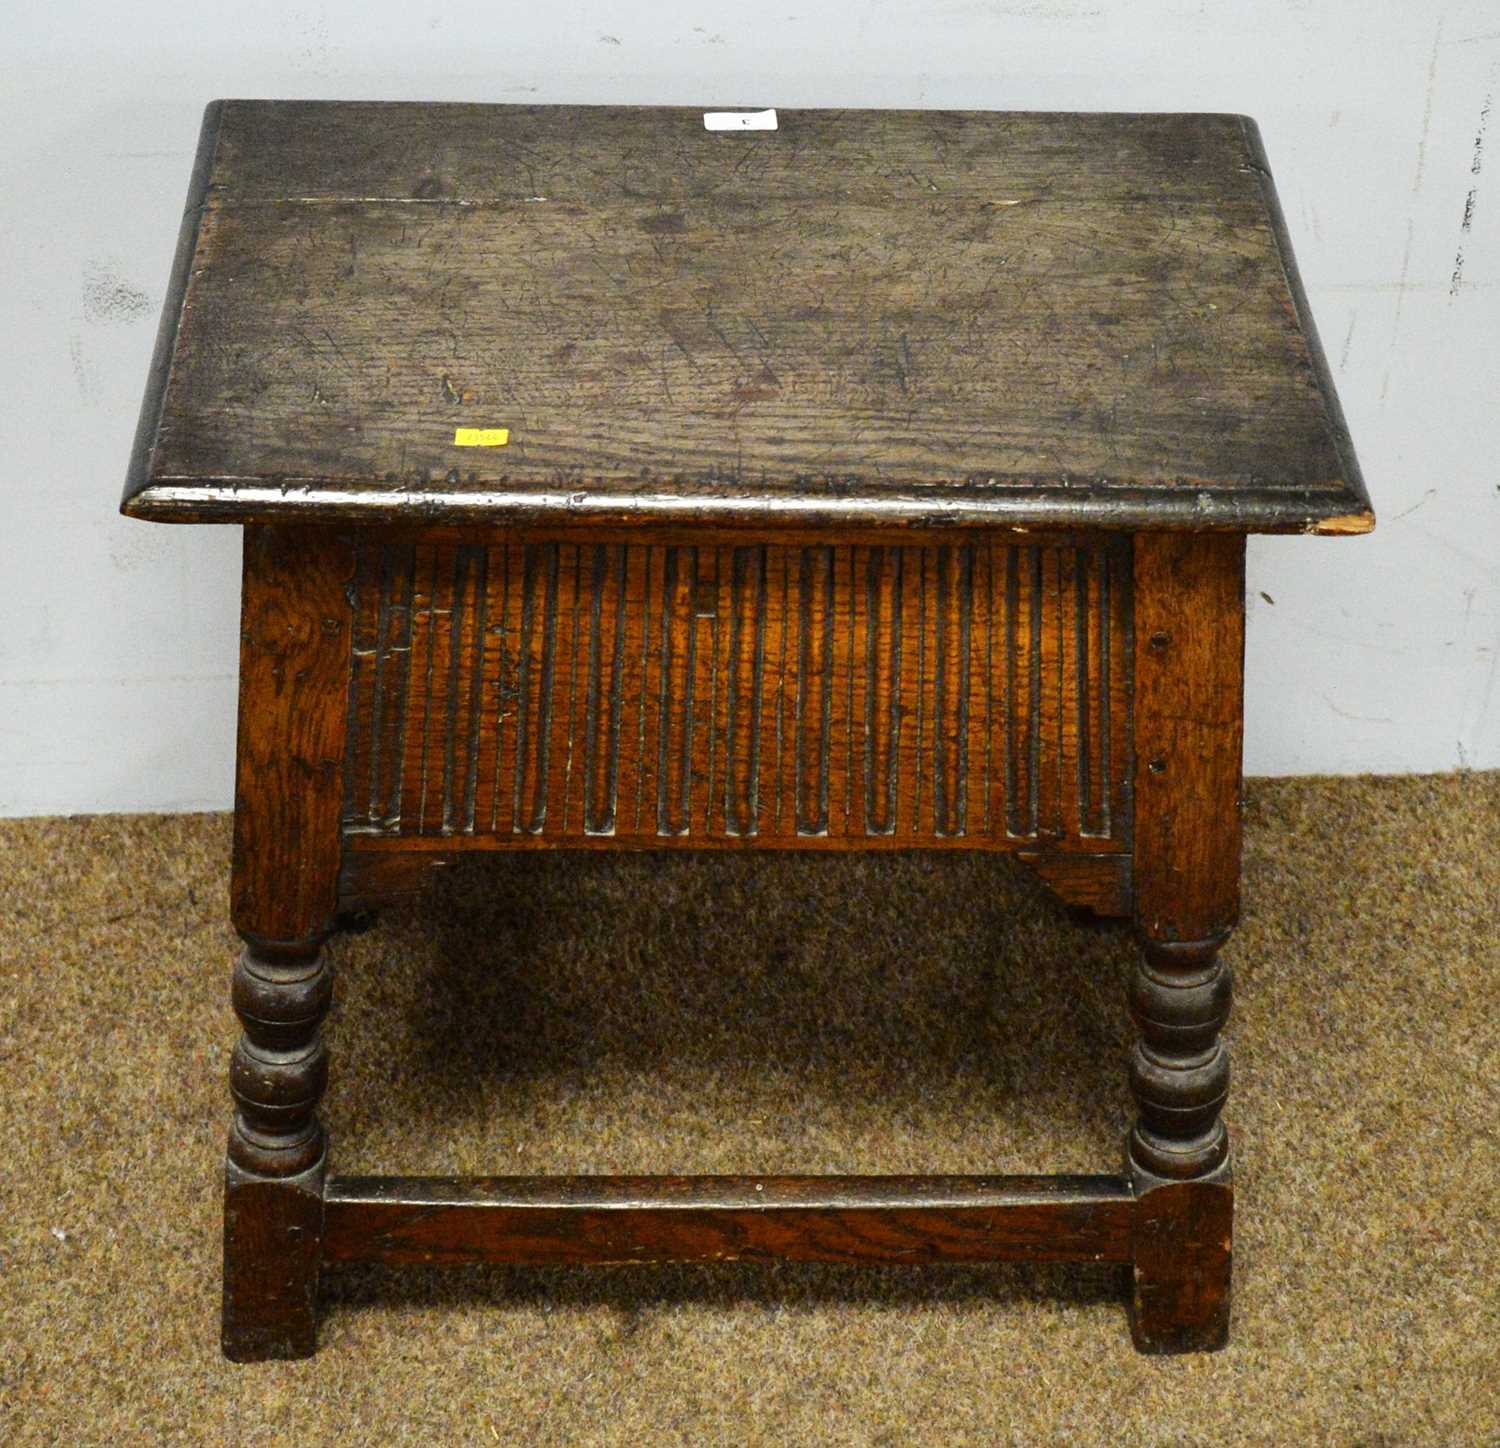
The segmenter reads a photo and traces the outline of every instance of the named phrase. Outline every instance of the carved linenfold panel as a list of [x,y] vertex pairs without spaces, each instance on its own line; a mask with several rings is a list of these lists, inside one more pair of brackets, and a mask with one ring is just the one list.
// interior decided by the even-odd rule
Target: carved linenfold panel
[[968,841],[987,848],[1049,844],[1121,849],[1129,824],[1129,542],[1112,538],[1075,546],[980,541],[916,546],[524,541],[494,545],[365,542],[358,556],[345,814],[347,832],[373,835],[513,837],[516,843],[609,837],[663,844],[737,839],[768,844]]

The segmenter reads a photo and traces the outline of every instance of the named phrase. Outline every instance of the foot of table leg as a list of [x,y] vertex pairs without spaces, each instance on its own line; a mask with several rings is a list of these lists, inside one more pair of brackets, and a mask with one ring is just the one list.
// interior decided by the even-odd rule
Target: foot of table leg
[[234,1361],[309,1357],[315,1346],[315,1309],[323,1227],[324,1134],[315,1112],[326,1081],[326,1056],[317,1032],[330,1000],[331,978],[325,955],[314,946],[271,946],[259,943],[244,951],[234,973],[233,1000],[244,1030],[231,1064],[231,1084],[237,1110],[228,1146],[224,1212],[223,1352]]
[[225,1357],[238,1362],[304,1358],[315,1353],[316,1305],[324,1208],[323,1195],[325,1160],[322,1156],[313,1167],[287,1178],[267,1178],[244,1170],[231,1159],[226,1164],[224,1211],[224,1256],[222,1346]]
[[1131,1174],[1136,1194],[1133,1271],[1130,1316],[1133,1340],[1140,1351],[1161,1354],[1217,1350],[1227,1343],[1231,1295],[1232,1175],[1229,1159],[1208,1176],[1188,1181],[1171,1181],[1134,1168]]

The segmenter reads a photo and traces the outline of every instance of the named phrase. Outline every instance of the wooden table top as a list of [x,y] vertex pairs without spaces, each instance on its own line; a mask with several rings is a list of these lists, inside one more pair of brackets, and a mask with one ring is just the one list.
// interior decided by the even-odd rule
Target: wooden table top
[[782,110],[776,131],[707,132],[700,109],[228,101],[209,106],[123,507],[134,516],[172,521],[353,520],[369,523],[675,523],[808,529],[873,525],[1170,528],[1349,533],[1368,531],[1373,518],[1295,269],[1254,125],[1240,116]]

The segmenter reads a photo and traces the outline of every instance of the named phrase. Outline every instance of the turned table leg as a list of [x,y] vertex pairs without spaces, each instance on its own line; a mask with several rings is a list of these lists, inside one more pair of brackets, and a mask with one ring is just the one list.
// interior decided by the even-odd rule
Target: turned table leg
[[1150,1352],[1209,1350],[1225,1345],[1229,1321],[1233,1190],[1228,1136],[1220,1115],[1229,1085],[1229,1060],[1220,1034],[1230,1010],[1231,974],[1217,956],[1238,916],[1243,649],[1243,539],[1237,536],[1161,534],[1137,536],[1135,557],[1136,913],[1143,948],[1130,999],[1139,1034],[1130,1075],[1139,1113],[1128,1142],[1128,1165],[1136,1195],[1131,1325],[1137,1347]]
[[348,546],[330,530],[246,527],[242,609],[240,708],[232,898],[233,923],[246,943],[233,975],[232,1002],[244,1030],[231,1061],[231,1089],[237,1107],[227,1152],[224,1227],[223,1350],[239,1361],[308,1356],[314,1351],[316,1294],[324,1214],[325,1134],[316,1114],[328,1070],[318,1029],[331,1000],[331,974],[323,944],[335,923],[340,849],[340,803],[349,657],[349,608],[344,589],[353,571]]
[[1132,1003],[1140,1034],[1132,1064],[1132,1084],[1139,1113],[1129,1141],[1129,1165],[1136,1195],[1131,1326],[1138,1348],[1154,1352],[1209,1350],[1225,1345],[1229,1320],[1233,1192],[1228,1136],[1219,1115],[1230,1082],[1228,1054],[1218,1034],[1229,1010],[1230,973],[1216,958],[1217,941],[1165,944],[1147,940],[1136,977]]
[[244,1030],[231,1059],[231,1087],[236,1106],[226,1161],[223,1341],[225,1354],[237,1360],[307,1356],[314,1348],[315,1303],[322,1228],[326,1140],[315,1111],[326,1081],[327,1059],[317,1031],[331,996],[331,976],[324,953],[316,947],[248,943],[233,973],[233,1001]]

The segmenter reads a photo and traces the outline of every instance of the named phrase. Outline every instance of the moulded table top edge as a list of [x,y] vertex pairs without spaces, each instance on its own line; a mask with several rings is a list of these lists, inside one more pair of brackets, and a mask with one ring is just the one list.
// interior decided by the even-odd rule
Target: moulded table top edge
[[[1216,135],[1236,127],[1245,157],[1238,170],[1255,178],[1291,323],[1286,335],[1310,378],[1306,423],[1322,427],[1322,477],[1140,476],[1139,470],[1042,473],[902,473],[872,478],[867,471],[778,470],[761,458],[737,468],[717,460],[699,470],[606,468],[595,477],[586,465],[528,467],[520,450],[491,453],[475,471],[472,452],[439,457],[454,464],[445,470],[426,458],[407,470],[317,468],[174,468],[161,439],[170,407],[192,418],[179,347],[193,347],[187,323],[204,222],[237,204],[213,188],[226,114],[258,117],[285,106],[318,115],[318,103],[214,102],[207,110],[126,487],[123,512],[156,521],[445,522],[612,524],[647,522],[785,528],[855,527],[1172,528],[1290,533],[1363,533],[1374,526],[1373,514],[1292,253],[1256,126],[1244,117],[1053,117],[1003,113],[898,113],[890,126],[943,125],[961,137],[980,128],[1117,124],[1125,136],[1134,125],[1156,145],[1151,123],[1211,123]],[[647,124],[700,117],[689,108],[431,107],[329,103],[326,110],[431,116],[483,113],[543,126],[581,116],[595,128],[604,116],[641,113]],[[785,117],[813,117],[814,126],[854,126],[889,113],[797,113]],[[503,423],[514,418],[459,410],[440,423]],[[337,198],[324,212],[364,207],[368,199]],[[905,376],[881,383],[887,393],[907,389]],[[432,197],[445,216],[463,204]],[[1190,200],[1181,207],[1201,222],[1203,207]],[[749,410],[778,403],[752,395]],[[1248,217],[1244,195],[1235,194],[1240,214]],[[1297,401],[1290,382],[1277,395]],[[279,207],[275,194],[254,206]],[[1255,232],[1247,221],[1236,245]],[[916,205],[902,198],[900,216]],[[1089,255],[1081,244],[1070,257]]]

